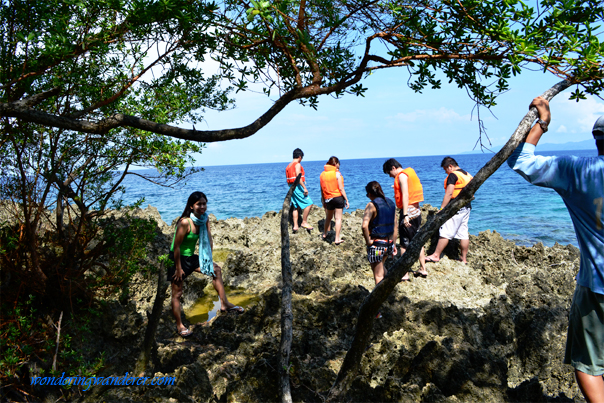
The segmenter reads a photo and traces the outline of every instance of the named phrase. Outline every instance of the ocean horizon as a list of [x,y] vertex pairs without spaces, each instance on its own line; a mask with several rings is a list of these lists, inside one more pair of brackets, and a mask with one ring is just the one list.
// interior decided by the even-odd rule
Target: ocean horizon
[[[270,211],[280,211],[288,188],[285,179],[285,168],[289,162],[279,163],[248,164],[209,166],[189,177],[186,184],[180,185],[175,189],[160,187],[133,175],[124,180],[125,189],[124,200],[129,205],[144,197],[143,208],[148,204],[157,208],[163,220],[169,224],[182,213],[188,196],[194,191],[202,191],[208,196],[208,213],[215,215],[218,219],[254,217],[260,217]],[[486,230],[495,231],[518,244],[528,246],[541,242],[548,247],[557,243],[578,246],[570,217],[562,200],[555,191],[531,185],[513,171],[504,163],[476,192],[469,224],[470,233],[474,235]],[[365,185],[374,179],[380,183],[387,197],[394,199],[393,179],[382,172],[383,162],[390,157],[365,159],[341,159],[340,171],[344,177],[345,188],[350,202],[350,209],[344,210],[345,214],[365,207],[369,200],[366,196]],[[395,157],[405,168],[409,166],[415,169],[422,183],[424,191],[424,202],[439,208],[444,194],[444,182],[446,175],[440,166],[444,154],[438,156]],[[319,176],[326,161],[309,161],[301,161],[305,171],[309,194],[315,205],[321,208]],[[494,154],[452,154],[462,169],[474,175]],[[597,150],[572,150],[568,151],[537,152],[541,155],[561,155],[596,156]],[[151,173],[155,170],[145,170]]]

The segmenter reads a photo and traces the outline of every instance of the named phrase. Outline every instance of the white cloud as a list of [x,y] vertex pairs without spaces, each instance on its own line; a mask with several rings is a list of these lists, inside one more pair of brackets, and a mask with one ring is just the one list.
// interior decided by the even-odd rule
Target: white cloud
[[568,133],[568,129],[564,125],[560,125],[560,127],[555,131],[558,133]]
[[[604,114],[604,103],[593,96],[588,96],[586,100],[582,100],[578,102],[569,99],[565,94],[561,94],[554,102],[552,106],[552,121],[564,122],[571,129],[566,129],[572,132],[591,133],[594,123],[598,117]],[[556,113],[562,115],[557,118]]]

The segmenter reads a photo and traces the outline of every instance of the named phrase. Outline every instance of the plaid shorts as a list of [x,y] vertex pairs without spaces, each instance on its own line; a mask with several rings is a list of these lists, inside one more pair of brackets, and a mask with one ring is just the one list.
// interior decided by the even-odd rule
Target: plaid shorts
[[393,253],[393,241],[375,240],[371,246],[367,246],[367,258],[370,263],[378,263],[382,261],[387,257]]

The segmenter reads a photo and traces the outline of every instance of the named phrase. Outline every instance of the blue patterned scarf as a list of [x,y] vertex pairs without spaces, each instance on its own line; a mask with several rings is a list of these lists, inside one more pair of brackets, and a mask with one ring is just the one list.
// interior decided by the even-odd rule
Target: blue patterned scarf
[[215,274],[213,268],[213,263],[212,250],[210,245],[206,223],[208,219],[208,214],[204,213],[199,219],[192,213],[190,215],[191,220],[199,227],[199,254],[200,264],[199,266],[202,273],[210,276],[215,277]]

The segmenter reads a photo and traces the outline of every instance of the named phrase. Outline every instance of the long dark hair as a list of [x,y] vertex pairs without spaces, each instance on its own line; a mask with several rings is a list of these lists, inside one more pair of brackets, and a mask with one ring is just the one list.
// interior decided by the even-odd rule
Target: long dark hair
[[202,199],[208,200],[206,196],[203,192],[197,191],[191,194],[188,199],[187,202],[186,206],[180,218],[186,218],[190,217],[191,211],[192,213],[191,206],[193,205],[197,202]]
[[385,196],[382,189],[380,184],[376,181],[370,181],[366,186],[366,192],[371,195],[375,197],[380,197],[384,199],[385,199]]

